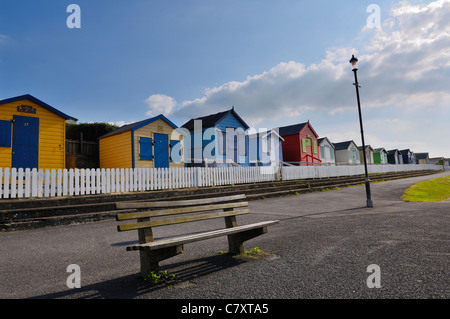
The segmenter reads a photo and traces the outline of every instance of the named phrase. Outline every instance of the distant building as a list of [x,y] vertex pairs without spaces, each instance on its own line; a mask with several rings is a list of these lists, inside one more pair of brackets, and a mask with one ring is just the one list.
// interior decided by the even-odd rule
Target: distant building
[[[366,145],[366,156],[367,164],[373,164],[374,162],[373,155],[374,151],[372,147],[370,145]],[[360,160],[362,164],[364,161],[364,157],[363,148],[362,146],[358,146],[358,148],[360,155]]]
[[375,148],[374,151],[373,156],[375,165],[376,164],[388,164],[387,153],[387,151],[383,148]]
[[336,163],[351,164],[361,164],[361,161],[359,152],[357,146],[353,140],[342,142],[337,143],[333,143],[335,150],[336,159]]
[[322,137],[324,138],[319,138],[318,141],[320,152],[320,157],[323,165],[324,164],[332,164],[336,163],[335,154],[335,149],[333,143],[326,137]]
[[417,164],[429,164],[429,153],[415,153],[415,157],[416,157]]
[[253,134],[249,134],[249,160],[251,166],[262,166],[279,165],[279,161],[283,161],[282,147],[282,143],[284,140],[278,133],[276,129],[272,129],[272,130],[264,132],[260,132]]
[[429,158],[429,164],[442,165],[444,165],[444,157],[436,157],[432,158]]
[[388,163],[393,164],[403,164],[403,159],[401,154],[399,150],[398,149],[394,149],[392,150],[388,150],[387,153],[388,159]]
[[400,150],[401,156],[402,154],[403,163],[406,164],[416,164],[416,157],[414,153],[408,149],[404,149],[406,150]]

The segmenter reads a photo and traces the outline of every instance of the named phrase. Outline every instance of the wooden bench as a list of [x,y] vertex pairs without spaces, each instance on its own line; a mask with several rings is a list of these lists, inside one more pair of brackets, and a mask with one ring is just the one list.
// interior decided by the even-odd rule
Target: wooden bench
[[[239,254],[244,252],[244,242],[267,232],[267,227],[278,223],[278,221],[271,221],[259,222],[247,225],[238,226],[236,216],[250,213],[245,195],[235,195],[222,197],[192,200],[172,201],[140,202],[116,202],[117,209],[137,209],[137,212],[129,213],[120,213],[116,215],[116,221],[137,220],[137,222],[118,225],[118,232],[138,230],[138,244],[127,246],[127,251],[140,251],[141,272],[143,275],[159,269],[159,262],[182,253],[184,249],[184,244],[190,243],[222,236],[228,236],[229,253]],[[225,228],[216,230],[192,233],[169,238],[154,239],[152,228],[160,226],[202,221],[217,218],[225,218]]]

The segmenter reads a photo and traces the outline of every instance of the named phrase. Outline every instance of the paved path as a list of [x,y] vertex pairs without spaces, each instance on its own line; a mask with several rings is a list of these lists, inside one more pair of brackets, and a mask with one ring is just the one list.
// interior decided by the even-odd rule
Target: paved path
[[[374,208],[365,208],[365,187],[361,186],[329,191],[249,202],[254,214],[240,218],[240,222],[279,219],[280,223],[269,228],[269,232],[246,243],[246,248],[259,247],[269,255],[258,259],[239,259],[217,253],[228,248],[226,239],[222,238],[186,245],[185,253],[163,262],[163,268],[179,275],[179,282],[171,287],[152,287],[138,279],[139,263],[138,252],[126,252],[125,246],[136,239],[134,233],[117,233],[115,221],[105,221],[89,224],[50,228],[0,234],[0,298],[138,298],[165,299],[242,298],[287,299],[310,298],[449,298],[450,240],[450,202],[430,203],[405,203],[400,198],[406,188],[419,181],[450,174],[449,172],[437,175],[371,184]],[[81,269],[81,289],[68,289],[66,279],[71,274],[65,271],[69,264],[78,264]],[[380,267],[381,288],[367,288],[367,267],[373,263]],[[177,229],[165,228],[154,236],[167,236]],[[216,227],[215,220],[205,228]]]

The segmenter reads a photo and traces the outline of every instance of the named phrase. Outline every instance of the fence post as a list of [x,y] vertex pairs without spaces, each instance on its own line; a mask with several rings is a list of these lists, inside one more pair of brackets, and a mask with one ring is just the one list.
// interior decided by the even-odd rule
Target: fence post
[[[31,179],[30,170],[31,169],[27,168],[25,170],[25,175],[24,177],[25,181],[25,185],[24,196],[25,198],[29,198],[31,195]],[[0,185],[1,183],[1,173],[0,175]],[[0,192],[1,194],[1,190],[0,188]],[[1,199],[1,195],[0,197]]]
[[51,169],[50,184],[50,197],[54,197],[56,194],[56,169]]
[[[29,197],[37,197],[37,169],[35,168],[34,167],[31,171],[31,173],[29,168],[27,168],[26,171],[27,174],[27,170],[30,175],[31,179],[29,187],[30,185],[31,187],[31,192],[29,195]],[[27,186],[26,184],[26,188],[27,190]]]
[[79,195],[80,193],[80,170],[78,169],[74,169],[74,185],[75,183],[74,190],[75,190],[74,195]]
[[4,173],[4,185],[3,194],[3,198],[9,198],[10,180],[10,170],[9,168],[5,168]]
[[68,172],[68,194],[69,196],[73,196],[74,194],[74,171],[71,167]]
[[17,194],[17,170],[16,168],[12,168],[11,170],[11,174],[10,191],[11,198],[16,198]]
[[38,171],[37,169],[37,175],[36,190],[37,188],[36,196],[40,198],[41,197],[43,196],[43,189],[44,173],[43,169],[39,169]]
[[106,183],[104,190],[105,188],[105,193],[110,193],[111,185],[111,170],[108,168],[107,168],[104,173],[106,175],[101,175],[103,176],[101,177],[106,176]]

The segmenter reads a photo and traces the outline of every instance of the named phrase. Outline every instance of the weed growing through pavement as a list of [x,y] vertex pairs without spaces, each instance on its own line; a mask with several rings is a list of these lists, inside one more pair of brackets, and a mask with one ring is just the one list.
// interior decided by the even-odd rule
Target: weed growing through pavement
[[[233,256],[235,258],[249,258],[254,259],[271,257],[276,256],[267,252],[263,252],[259,247],[254,247],[253,249],[249,250],[245,250],[245,252],[241,254]],[[229,252],[225,251],[218,251],[218,254],[226,254]]]
[[167,271],[152,271],[143,276],[144,281],[147,281],[153,284],[158,284],[165,283],[176,280],[177,276]]

